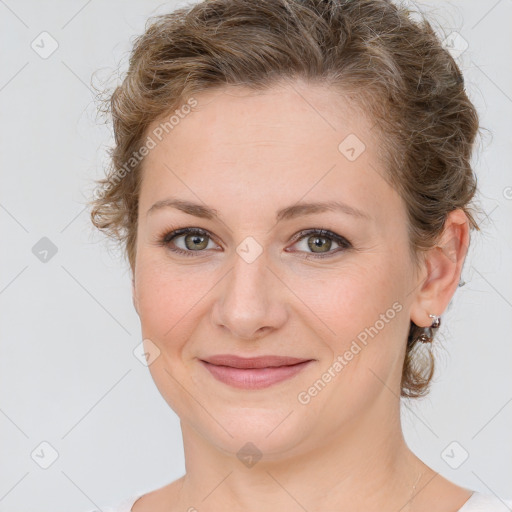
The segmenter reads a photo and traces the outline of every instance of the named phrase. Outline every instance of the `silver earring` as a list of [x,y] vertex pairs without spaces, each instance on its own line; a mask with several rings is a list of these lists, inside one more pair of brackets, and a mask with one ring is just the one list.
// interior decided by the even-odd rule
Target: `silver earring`
[[423,343],[431,343],[433,338],[433,334],[432,329],[436,329],[440,327],[441,323],[441,317],[436,315],[429,314],[429,317],[433,319],[431,326],[424,328],[424,332],[418,337],[418,340]]

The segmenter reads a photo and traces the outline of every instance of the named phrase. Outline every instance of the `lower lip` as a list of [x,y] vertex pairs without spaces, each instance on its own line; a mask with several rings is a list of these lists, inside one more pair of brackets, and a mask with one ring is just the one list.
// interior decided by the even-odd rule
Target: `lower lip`
[[262,389],[291,378],[303,370],[313,360],[309,360],[304,362],[289,366],[269,367],[254,369],[243,369],[217,365],[201,361],[203,365],[217,380],[234,387],[244,389]]

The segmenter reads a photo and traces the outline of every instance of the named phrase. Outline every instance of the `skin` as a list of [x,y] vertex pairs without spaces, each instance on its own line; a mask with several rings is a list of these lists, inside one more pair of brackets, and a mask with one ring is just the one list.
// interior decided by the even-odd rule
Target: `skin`
[[[442,315],[457,288],[469,240],[467,216],[459,209],[449,214],[441,243],[426,255],[424,263],[416,269],[409,254],[405,203],[383,178],[377,129],[341,95],[324,86],[296,82],[274,86],[263,93],[230,86],[196,94],[198,106],[158,143],[145,158],[140,196],[133,298],[148,351],[160,353],[148,367],[160,393],[181,420],[187,475],[142,497],[134,505],[133,512],[166,510],[233,511],[320,511],[333,510],[370,511],[457,511],[472,492],[453,484],[425,465],[407,448],[400,425],[400,379],[410,318],[419,326],[430,326],[429,313]],[[316,360],[292,379],[260,390],[235,389],[213,378],[197,359],[224,352],[247,357],[272,353]],[[299,403],[298,394],[311,387],[364,329],[371,326],[397,302],[402,308],[308,404]],[[368,214],[370,221],[332,210],[276,222],[276,212],[297,202],[342,201]],[[331,238],[330,257],[316,259],[307,243],[312,234],[293,242],[293,235],[312,228],[325,228],[347,239],[353,246],[341,250]],[[171,207],[146,213],[155,202],[172,197],[216,208],[220,219],[200,218]],[[172,228],[199,227],[211,234],[207,248],[187,250],[184,235],[165,246],[157,242]],[[350,133],[364,142],[366,149],[352,162],[337,148]],[[250,264],[236,252],[247,237],[254,237],[263,252]],[[235,455],[249,441],[262,453],[262,459],[248,468]],[[192,252],[190,256],[172,253],[171,246]]]

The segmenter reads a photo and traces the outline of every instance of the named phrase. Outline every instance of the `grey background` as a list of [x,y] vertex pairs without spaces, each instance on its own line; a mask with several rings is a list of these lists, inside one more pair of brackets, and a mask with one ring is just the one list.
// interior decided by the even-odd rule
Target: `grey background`
[[[107,78],[120,63],[124,72],[131,38],[142,32],[147,16],[172,10],[184,2],[130,1],[27,1],[0,0],[0,121],[0,215],[2,238],[0,269],[1,352],[0,363],[0,511],[88,511],[161,486],[183,475],[184,465],[179,420],[162,399],[144,365],[132,353],[141,341],[139,321],[132,304],[128,268],[90,224],[85,202],[106,161],[105,149],[112,141],[110,130],[97,119],[91,84],[92,74]],[[453,2],[423,2],[420,6],[436,15],[446,35],[455,29],[470,46],[459,56],[470,96],[480,111],[482,125],[489,130],[480,140],[474,159],[487,218],[480,219],[483,233],[475,233],[463,274],[466,285],[458,290],[443,320],[435,384],[428,398],[402,406],[405,436],[412,449],[430,466],[457,484],[512,499],[512,375],[510,371],[512,356],[512,187],[511,159],[512,73],[510,64],[512,0],[485,2],[468,0]],[[51,38],[38,35],[47,30],[59,47],[45,59],[30,46],[34,40],[39,52],[51,50]],[[460,461],[466,450],[470,457],[455,470],[446,461]],[[52,448],[40,443],[48,442],[59,456],[46,470],[40,466],[51,462]]]

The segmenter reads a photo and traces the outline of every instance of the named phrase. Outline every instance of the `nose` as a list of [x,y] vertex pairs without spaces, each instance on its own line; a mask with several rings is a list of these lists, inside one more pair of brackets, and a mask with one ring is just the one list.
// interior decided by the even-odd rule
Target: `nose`
[[215,326],[225,329],[235,338],[246,340],[255,340],[281,327],[286,321],[288,315],[285,286],[268,267],[269,261],[264,251],[256,260],[249,263],[237,254],[234,257],[234,262],[232,270],[224,281],[224,286],[218,290],[219,294],[214,304],[212,312],[212,319]]

